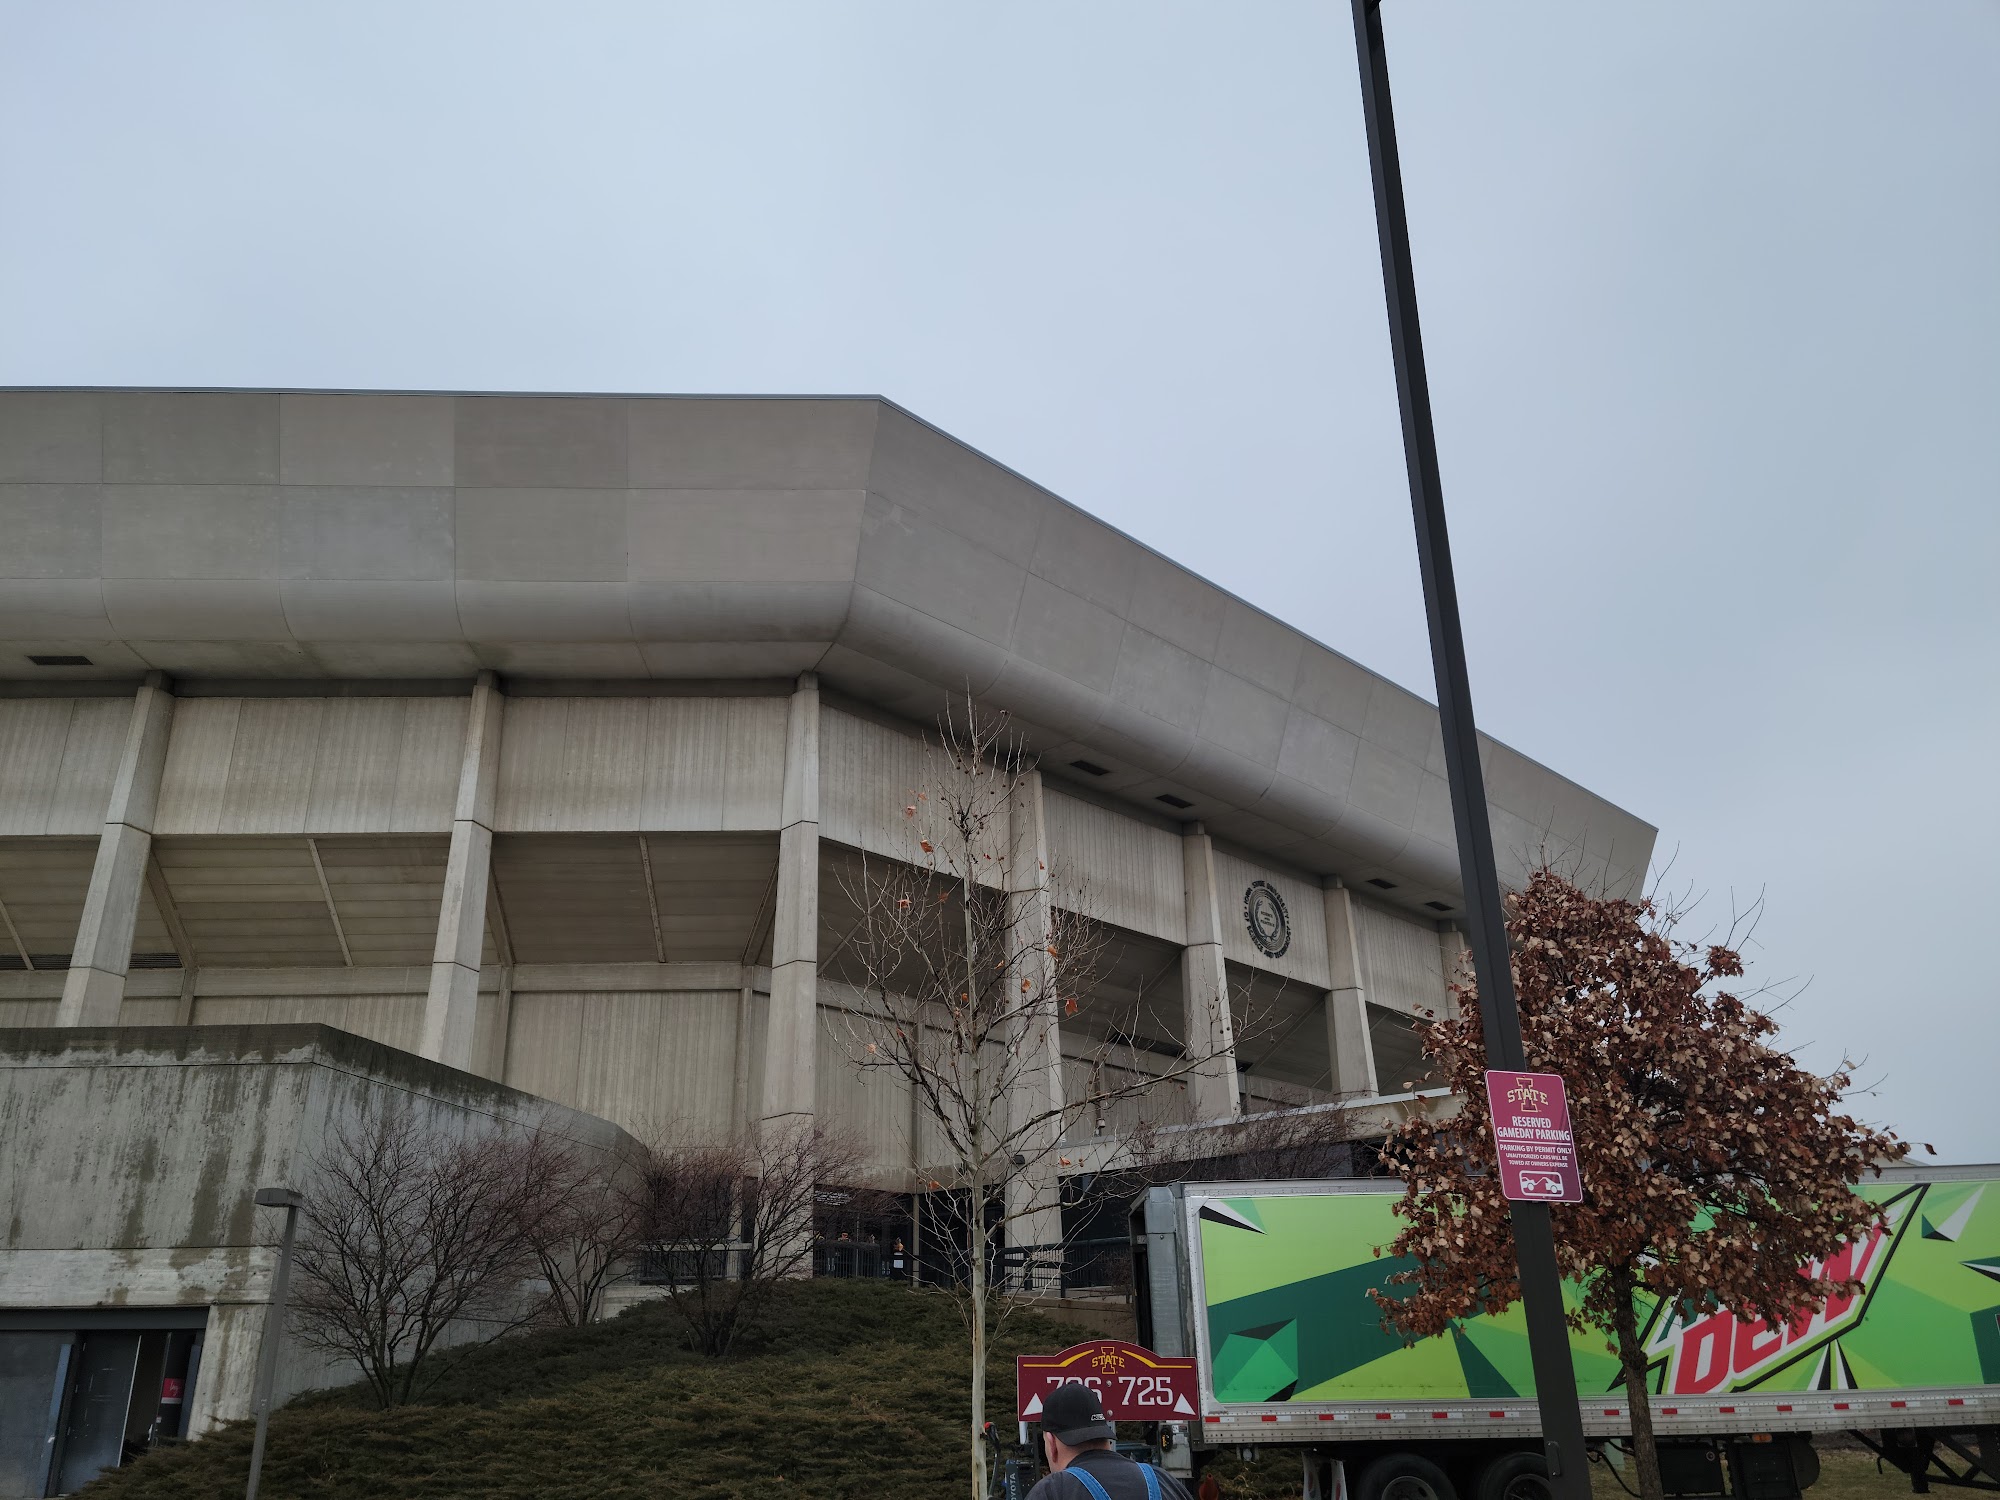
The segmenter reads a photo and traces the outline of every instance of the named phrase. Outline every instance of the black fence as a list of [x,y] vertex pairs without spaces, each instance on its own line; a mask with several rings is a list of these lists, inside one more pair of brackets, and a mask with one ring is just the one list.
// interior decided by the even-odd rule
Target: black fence
[[816,1241],[814,1248],[814,1267],[816,1275],[849,1279],[908,1279],[912,1260],[899,1247],[882,1245],[878,1242],[859,1242],[845,1239],[823,1240]]
[[726,1247],[707,1250],[675,1249],[650,1249],[642,1251],[638,1259],[636,1280],[643,1285],[684,1285],[696,1282],[734,1279],[742,1274],[748,1250],[742,1247]]
[[1072,1240],[1060,1245],[1011,1246],[1000,1249],[989,1264],[989,1283],[1037,1292],[1052,1291],[1065,1297],[1082,1290],[1129,1291],[1132,1282],[1130,1245],[1123,1236]]

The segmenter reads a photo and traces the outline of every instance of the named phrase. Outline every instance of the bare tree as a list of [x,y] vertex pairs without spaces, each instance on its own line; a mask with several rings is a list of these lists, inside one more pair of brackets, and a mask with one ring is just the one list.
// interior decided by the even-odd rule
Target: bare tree
[[1109,1105],[1159,1090],[1178,1091],[1195,1075],[1229,1068],[1231,1026],[1226,995],[1164,1046],[1134,1003],[1131,1015],[1107,1016],[1101,1000],[1085,1018],[1068,1033],[1068,1058],[1089,1081],[1075,1096],[1066,1096],[1058,1028],[1086,1006],[1106,939],[1102,929],[1075,911],[1080,897],[1051,869],[1034,816],[1038,774],[1004,717],[988,716],[968,701],[947,712],[922,787],[911,789],[902,810],[912,842],[909,861],[868,860],[840,883],[853,922],[824,967],[856,977],[861,996],[847,1014],[851,1058],[863,1071],[884,1070],[906,1083],[925,1128],[912,1153],[945,1223],[957,1290],[971,1336],[970,1476],[975,1500],[986,1500],[988,1478],[980,1449],[986,1406],[986,1353],[989,1331],[1006,1305],[989,1294],[996,1239],[1014,1222],[1050,1258],[1060,1255],[1063,1136],[1080,1119],[1105,1119]]
[[677,1142],[654,1147],[642,1168],[637,1187],[637,1235],[668,1298],[685,1321],[692,1348],[719,1357],[758,1322],[777,1283],[808,1270],[813,1249],[810,1228],[817,1188],[850,1180],[859,1157],[843,1136],[815,1127],[809,1130],[767,1131],[752,1139]]
[[448,1333],[463,1341],[476,1326],[487,1340],[512,1331],[535,1318],[542,1303],[522,1285],[537,1265],[528,1230],[536,1215],[538,1190],[522,1171],[519,1145],[499,1136],[444,1140],[421,1131],[409,1112],[395,1112],[337,1132],[313,1158],[301,1239],[295,1255],[295,1314],[303,1341],[354,1362],[383,1408],[406,1402],[425,1387],[433,1370],[431,1358]]
[[546,1309],[553,1320],[574,1328],[595,1320],[601,1311],[604,1293],[638,1246],[644,1214],[643,1162],[593,1152],[537,1134],[518,1144],[513,1170],[524,1178],[532,1194],[525,1224],[530,1251],[547,1286]]

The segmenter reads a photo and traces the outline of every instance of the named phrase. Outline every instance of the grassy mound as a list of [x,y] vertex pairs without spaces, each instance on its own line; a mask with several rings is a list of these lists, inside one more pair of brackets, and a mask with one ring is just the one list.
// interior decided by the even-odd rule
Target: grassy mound
[[[821,1500],[928,1500],[966,1493],[964,1424],[969,1396],[968,1340],[955,1307],[942,1296],[884,1283],[819,1280],[786,1285],[761,1336],[725,1361],[689,1354],[670,1310],[655,1302],[600,1325],[511,1338],[461,1356],[423,1403],[386,1412],[372,1409],[360,1387],[308,1396],[273,1414],[262,1485],[270,1500],[375,1500],[379,1497],[619,1500],[672,1495],[677,1500],[796,1495]],[[242,1491],[252,1431],[244,1422],[110,1473],[82,1493],[108,1500],[202,1500]],[[1005,1426],[1013,1390],[1013,1355],[1058,1349],[1090,1335],[1085,1331],[1023,1310],[1002,1326],[989,1368],[990,1413]],[[1228,1490],[1246,1496],[1260,1489],[1238,1480]]]

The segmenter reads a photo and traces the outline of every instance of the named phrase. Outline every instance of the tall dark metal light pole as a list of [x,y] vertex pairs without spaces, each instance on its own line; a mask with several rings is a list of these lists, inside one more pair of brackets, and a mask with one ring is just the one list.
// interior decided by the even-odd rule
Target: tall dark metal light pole
[[[1497,1070],[1526,1066],[1511,972],[1444,511],[1378,0],[1352,0],[1362,96],[1405,449],[1466,910],[1466,922],[1475,969],[1489,1065]],[[1534,1375],[1551,1484],[1557,1500],[1590,1500],[1588,1464],[1548,1205],[1514,1203],[1512,1220]]]
[[303,1196],[282,1186],[256,1189],[253,1202],[260,1207],[284,1207],[286,1216],[262,1338],[253,1401],[255,1432],[246,1487],[246,1500],[257,1500],[267,1436],[269,1414],[279,1353],[283,1338],[289,1286],[299,1211],[306,1206]]

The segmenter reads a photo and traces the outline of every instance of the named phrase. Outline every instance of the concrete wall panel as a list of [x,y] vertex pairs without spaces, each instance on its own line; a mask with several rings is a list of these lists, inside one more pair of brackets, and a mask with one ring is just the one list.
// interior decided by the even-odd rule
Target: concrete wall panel
[[466,713],[464,698],[196,698],[179,700],[162,785],[158,832],[165,834],[239,834],[440,831],[449,828]]
[[809,400],[639,401],[628,403],[630,482],[636,487],[675,487],[760,490],[814,487],[861,488],[867,484],[878,408],[874,402]]
[[[920,866],[931,859],[920,846],[928,839],[940,853],[955,846],[940,829],[938,792],[949,772],[945,760],[916,735],[835,710],[823,709],[820,734],[820,805],[822,838]],[[999,880],[1009,838],[1004,813],[989,827],[990,839],[973,853],[992,858],[979,863],[982,879]]]
[[155,833],[211,834],[217,831],[230,771],[232,751],[243,700],[233,698],[192,699],[178,703],[164,769]]
[[910,820],[901,813],[930,775],[924,744],[917,737],[825,707],[821,717],[821,831],[825,839],[901,859],[922,858]]
[[910,1169],[911,1091],[905,1078],[890,1068],[860,1069],[854,1061],[860,1046],[846,1012],[821,1006],[816,1067],[818,1120],[824,1127],[850,1137],[860,1151],[871,1181],[901,1186]]
[[102,478],[102,396],[97,392],[27,391],[10,393],[0,405],[0,482],[89,482]]
[[780,826],[787,701],[776,697],[735,699],[669,698],[651,700],[646,729],[647,761],[645,765],[639,827],[650,829],[768,830]]
[[[1324,903],[1320,886],[1218,847],[1214,856],[1225,955],[1226,959],[1322,989],[1329,985]],[[1248,929],[1244,904],[1248,888],[1259,879],[1276,888],[1286,908],[1292,939],[1283,955],[1274,959],[1255,946]]]
[[321,746],[326,699],[246,699],[239,712],[227,780],[214,831],[225,834],[305,831],[315,763]]
[[59,996],[46,999],[0,999],[0,1029],[51,1026],[55,1025],[60,1003]]
[[1186,941],[1180,835],[1045,786],[1045,814],[1053,880],[1059,902],[1098,920],[1177,943]]
[[1446,997],[1442,944],[1434,927],[1358,901],[1354,905],[1356,931],[1362,955],[1365,992],[1370,1003],[1404,1016],[1427,1010],[1443,1013]]
[[321,736],[316,749],[305,823],[317,832],[372,832],[393,822],[404,728],[409,700],[394,698],[331,700],[324,711]]
[[496,819],[499,828],[511,831],[766,830],[777,828],[783,769],[785,700],[776,698],[516,698],[507,703]]
[[[1161,1083],[1107,1103],[1094,1112],[1087,1112],[1072,1130],[1072,1139],[1102,1135],[1125,1137],[1142,1128],[1191,1123],[1194,1118],[1191,1093],[1184,1079]],[[1067,1057],[1064,1064],[1065,1098],[1080,1100],[1086,1097],[1097,1074],[1090,1059]],[[1137,1066],[1107,1064],[1103,1070],[1104,1088],[1122,1088],[1134,1077],[1150,1073],[1142,1059]]]
[[102,830],[110,790],[132,712],[128,697],[107,698],[0,700],[0,834],[94,834]]
[[610,1119],[644,1140],[687,1133],[710,1136],[730,1130],[737,1023],[738,991],[598,992],[583,991],[518,993],[514,996],[507,1083]]
[[448,396],[287,394],[280,397],[280,478],[286,485],[449,486],[453,480],[454,399]]

